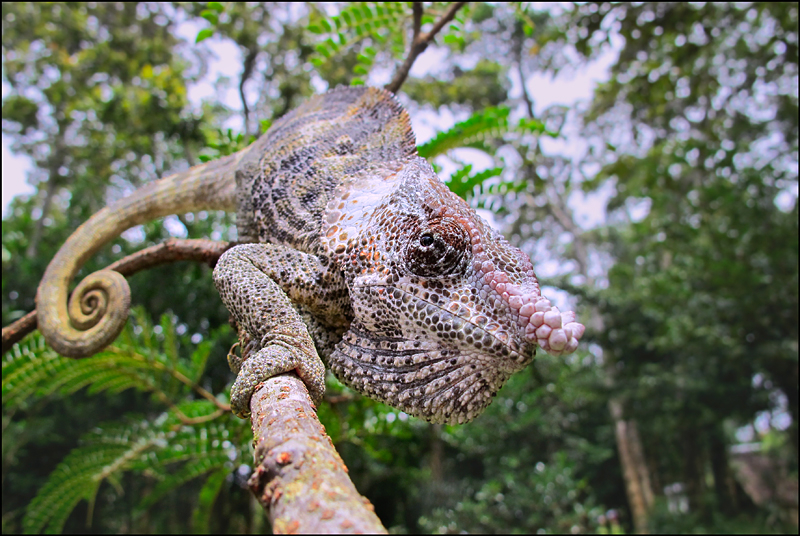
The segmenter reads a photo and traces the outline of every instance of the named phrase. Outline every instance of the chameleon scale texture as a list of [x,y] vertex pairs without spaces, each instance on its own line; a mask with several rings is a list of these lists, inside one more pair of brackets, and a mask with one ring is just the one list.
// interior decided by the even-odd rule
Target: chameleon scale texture
[[232,405],[238,416],[248,415],[250,394],[258,383],[275,374],[296,369],[317,401],[324,391],[324,368],[318,354],[325,358],[334,374],[352,389],[434,423],[464,423],[480,414],[509,376],[532,362],[537,345],[557,356],[575,351],[584,329],[572,312],[561,313],[541,295],[530,259],[487,225],[466,203],[448,190],[427,162],[417,156],[408,115],[390,93],[372,88],[341,88],[311,99],[275,124],[258,143],[264,147],[258,166],[249,163],[248,173],[237,173],[239,233],[268,244],[235,246],[220,258],[213,276],[222,299],[238,323],[247,349],[232,392]]

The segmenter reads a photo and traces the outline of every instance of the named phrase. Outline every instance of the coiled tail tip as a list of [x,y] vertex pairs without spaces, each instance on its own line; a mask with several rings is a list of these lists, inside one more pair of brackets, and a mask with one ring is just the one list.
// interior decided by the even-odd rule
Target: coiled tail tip
[[38,327],[49,346],[62,356],[73,358],[81,358],[90,356],[100,351],[114,341],[124,327],[128,317],[130,306],[130,288],[125,278],[120,273],[110,270],[100,270],[89,275],[81,281],[72,294],[67,307],[66,292],[66,281],[62,287],[52,279],[58,279],[57,274],[45,275],[37,293],[37,315]]

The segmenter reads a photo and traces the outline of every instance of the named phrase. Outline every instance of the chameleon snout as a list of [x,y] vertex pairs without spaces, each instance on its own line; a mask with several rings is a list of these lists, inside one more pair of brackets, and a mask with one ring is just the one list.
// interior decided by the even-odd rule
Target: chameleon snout
[[[489,260],[481,262],[478,268],[483,275],[483,281],[512,313],[517,316],[517,323],[523,338],[527,341],[536,344],[550,355],[557,356],[574,353],[585,330],[585,325],[576,322],[576,314],[572,311],[562,312],[541,294],[538,282],[532,272],[523,274],[509,274],[495,267],[495,263]],[[524,264],[530,265],[530,261],[523,252],[517,250],[517,254],[527,260]]]

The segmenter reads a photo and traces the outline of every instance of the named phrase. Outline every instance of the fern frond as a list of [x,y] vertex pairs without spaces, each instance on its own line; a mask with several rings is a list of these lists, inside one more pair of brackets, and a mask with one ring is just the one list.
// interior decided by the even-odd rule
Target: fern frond
[[[214,346],[213,340],[205,340],[198,344],[197,346],[190,356],[191,368],[186,371],[186,375],[194,382],[198,382],[205,370],[208,359]],[[228,325],[223,327],[227,329]],[[215,339],[216,337],[211,338]]]
[[484,148],[484,142],[488,139],[494,137],[502,137],[508,129],[508,123],[509,107],[489,107],[474,114],[466,120],[457,124],[445,131],[438,133],[433,139],[418,147],[418,153],[422,158],[432,159],[455,148],[464,147],[473,147]]
[[212,346],[211,341],[206,341],[195,348],[190,359],[181,358],[179,354],[174,321],[166,316],[161,319],[161,334],[155,334],[143,311],[136,309],[131,312],[132,320],[112,346],[88,359],[76,360],[61,357],[48,347],[39,333],[35,333],[16,345],[3,361],[2,396],[4,406],[12,407],[25,403],[31,396],[40,397],[54,394],[69,395],[86,386],[92,394],[107,390],[117,393],[129,388],[157,393],[165,400],[180,400],[188,394],[192,382],[198,381],[204,371]]
[[90,359],[76,360],[62,357],[44,345],[40,334],[32,334],[31,339],[39,339],[20,347],[19,352],[15,351],[4,363],[2,384],[3,404],[12,407],[23,403],[31,396],[43,397],[57,392],[63,395],[68,395],[96,381],[100,383],[92,392],[99,392],[114,377],[127,379],[127,385],[144,391],[157,389],[158,383],[157,377],[163,367],[157,367],[140,356],[136,359],[113,348],[97,354]]
[[[399,53],[403,52],[402,40],[403,32],[391,31],[397,22],[408,15],[408,10],[405,4],[401,2],[357,3],[345,8],[337,15],[329,17],[323,16],[314,24],[308,25],[308,30],[312,33],[320,35],[321,39],[315,46],[315,52],[308,61],[317,67],[321,67],[333,58],[342,50],[353,46],[357,42],[369,37],[374,43],[384,43],[387,37],[391,37],[400,42]],[[372,47],[366,46],[359,55],[353,72],[358,76],[351,81],[354,85],[363,84],[373,63],[376,52]]]
[[230,432],[226,426],[215,421],[187,426],[182,426],[177,429],[166,431],[164,435],[166,442],[159,450],[151,453],[142,469],[149,467],[153,468],[183,461],[189,461],[213,455],[219,455],[228,460],[236,459],[238,455],[231,440]]
[[91,500],[103,480],[116,473],[126,470],[136,458],[140,457],[143,452],[153,447],[155,437],[146,435],[127,442],[120,441],[89,444],[72,450],[50,475],[47,482],[40,490],[28,506],[23,521],[23,529],[27,532],[60,532],[68,516],[81,499]]
[[[158,425],[160,429],[164,430],[167,441],[156,451],[150,453],[146,460],[147,468],[162,476],[161,481],[137,507],[140,513],[154,504],[158,499],[186,482],[210,471],[223,471],[226,476],[233,467],[235,462],[245,453],[238,451],[238,438],[233,437],[229,427],[219,422],[197,424],[189,426],[176,426],[179,422],[174,411],[170,412]],[[216,410],[214,405],[206,401],[196,401],[180,405],[178,409],[185,415],[197,418]],[[166,472],[167,466],[178,462],[186,462],[177,472]]]
[[158,483],[150,493],[142,499],[136,509],[136,515],[139,515],[155,504],[168,493],[189,481],[211,471],[221,472],[226,476],[230,471],[231,461],[227,454],[223,451],[212,451],[196,457],[181,467],[178,471],[168,475],[165,479]]
[[199,495],[199,503],[194,512],[192,530],[197,533],[210,533],[210,518],[213,511],[212,507],[229,473],[228,469],[218,469],[209,475]]
[[[229,473],[234,463],[242,454],[237,446],[240,438],[233,437],[227,423],[209,422],[192,425],[181,425],[177,413],[197,417],[211,414],[218,409],[210,402],[203,400],[183,404],[152,421],[131,415],[122,420],[104,424],[83,435],[80,447],[73,449],[51,474],[27,509],[23,524],[26,531],[37,532],[43,531],[58,532],[71,512],[81,499],[91,501],[103,479],[118,486],[122,474],[127,471],[142,472],[160,481],[142,504],[142,508],[154,504],[157,499],[186,482],[210,471]],[[176,472],[172,467],[179,462],[185,462]]]
[[213,344],[209,341],[196,346],[190,359],[181,357],[173,318],[162,316],[159,331],[153,328],[141,309],[132,313],[132,320],[112,346],[88,359],[76,360],[61,357],[46,345],[40,334],[32,334],[7,353],[2,364],[3,403],[7,406],[21,405],[31,396],[44,396],[55,393],[67,395],[87,386],[91,394],[103,391],[118,392],[131,387],[159,395],[172,408],[153,419],[130,415],[117,421],[99,426],[82,437],[81,446],[71,451],[51,474],[27,509],[23,524],[25,531],[60,531],[71,511],[84,498],[92,505],[100,484],[105,480],[122,492],[122,475],[128,471],[140,472],[158,480],[158,493],[162,495],[190,479],[210,471],[230,471],[234,462],[244,454],[238,437],[232,437],[231,429],[238,434],[244,427],[231,425],[231,414],[221,414],[218,405],[206,399],[180,403],[203,372]]
[[472,165],[468,163],[451,175],[448,186],[452,192],[465,199],[486,193],[484,190],[484,182],[494,177],[500,176],[503,171],[503,167],[495,167],[480,172],[470,173],[472,169]]

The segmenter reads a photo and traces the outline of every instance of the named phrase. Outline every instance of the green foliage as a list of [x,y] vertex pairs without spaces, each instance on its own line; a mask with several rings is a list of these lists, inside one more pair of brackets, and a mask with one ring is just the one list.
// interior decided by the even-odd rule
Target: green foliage
[[212,154],[203,154],[199,155],[199,160],[205,162],[219,158],[228,155],[232,154],[248,146],[253,141],[252,136],[250,140],[246,140],[244,133],[234,134],[231,128],[224,131],[218,128],[212,135],[217,141],[207,141],[207,146]]
[[469,39],[473,40],[480,37],[479,32],[474,31],[470,34],[466,29],[468,19],[470,18],[472,7],[470,4],[465,4],[456,14],[443,36],[442,41],[452,49],[461,52],[465,50]]
[[[418,154],[430,160],[459,148],[472,148],[481,150],[491,156],[499,145],[504,144],[507,138],[518,138],[530,133],[556,135],[547,131],[542,123],[536,120],[523,118],[514,125],[509,124],[509,107],[489,107],[475,113],[468,119],[458,123],[449,129],[438,133],[433,139],[418,147]],[[490,180],[502,175],[505,169],[505,163],[495,158],[496,166],[479,172],[472,172],[473,164],[463,164],[453,173],[448,181],[450,190],[463,198],[475,197],[477,208],[488,208],[498,213],[505,212],[501,204],[489,202],[510,192],[524,191],[527,187],[526,182],[515,179],[510,181],[500,180]]]
[[473,165],[466,164],[452,174],[448,182],[448,187],[457,195],[463,198],[469,197],[475,194],[478,189],[477,196],[480,196],[499,193],[500,185],[489,185],[486,181],[491,178],[498,176],[503,172],[502,168],[495,167],[479,172],[471,173]]
[[[343,50],[350,49],[357,43],[363,41],[375,44],[389,44],[395,53],[403,53],[403,31],[397,31],[399,21],[408,16],[408,9],[403,2],[389,2],[371,3],[367,2],[354,4],[345,8],[336,15],[328,17],[320,12],[315,12],[307,31],[318,36],[320,40],[315,47],[315,54],[308,59],[316,68],[324,68],[326,63],[337,57]],[[372,46],[367,45],[362,47],[352,71],[356,76],[351,78],[351,85],[364,84],[377,52]]]
[[469,119],[458,123],[449,129],[438,133],[433,139],[418,147],[418,153],[422,158],[432,159],[453,149],[463,147],[475,148],[490,153],[493,148],[491,142],[497,140],[502,140],[504,135],[509,132],[514,132],[519,134],[530,133],[545,133],[552,136],[557,135],[546,130],[542,123],[533,119],[522,119],[512,127],[509,123],[509,107],[489,107],[474,113]]
[[39,124],[37,116],[39,108],[35,102],[21,95],[12,95],[3,101],[2,115],[4,120],[19,123],[21,132],[25,132],[29,129],[35,129]]
[[446,464],[463,468],[452,467],[438,492],[437,503],[420,521],[421,531],[434,533],[515,531],[521,533],[533,533],[538,531],[592,533],[598,528],[598,516],[605,510],[596,503],[593,491],[611,485],[609,468],[615,467],[616,453],[606,445],[613,431],[604,407],[604,398],[596,395],[601,379],[593,362],[579,356],[564,363],[542,355],[534,374],[525,373],[512,377],[486,412],[468,427],[444,427],[442,437],[447,449]]
[[432,159],[455,148],[464,147],[473,147],[489,153],[491,149],[486,141],[502,137],[508,129],[508,123],[509,107],[492,107],[477,112],[466,120],[458,123],[449,129],[438,133],[433,139],[418,147],[418,153],[422,158]]
[[31,397],[48,396],[55,393],[66,396],[88,386],[91,394],[107,391],[115,394],[129,388],[134,388],[152,393],[162,400],[173,397],[178,383],[184,379],[184,388],[188,389],[203,373],[212,344],[206,341],[199,344],[187,361],[179,358],[173,319],[164,314],[158,331],[161,336],[157,337],[148,325],[143,309],[133,309],[132,318],[143,332],[135,341],[132,337],[131,328],[127,328],[113,345],[89,359],[77,360],[62,357],[46,346],[38,332],[14,347],[12,356],[3,362],[3,405],[11,408],[29,403]]
[[420,79],[411,79],[406,82],[403,87],[404,92],[415,101],[428,104],[435,108],[457,104],[463,104],[474,110],[499,106],[507,100],[509,86],[507,75],[507,67],[496,61],[481,58],[472,69],[455,68],[451,77],[443,74],[427,75]]
[[[209,342],[200,343],[187,358],[183,356],[172,317],[163,316],[160,326],[149,325],[143,310],[133,310],[131,322],[117,341],[105,351],[86,360],[74,360],[58,356],[46,346],[38,333],[17,344],[3,363],[3,405],[6,411],[16,407],[21,409],[44,397],[56,396],[65,397],[88,385],[87,393],[94,396],[103,391],[115,394],[131,387],[147,393],[169,409],[150,418],[127,413],[114,422],[100,423],[80,439],[81,446],[74,449],[60,462],[28,506],[22,526],[26,532],[59,532],[72,511],[82,499],[94,503],[99,486],[106,480],[122,493],[122,475],[128,472],[156,480],[157,484],[141,501],[137,509],[139,515],[191,480],[211,473],[199,499],[208,507],[219,492],[220,478],[231,471],[233,460],[247,454],[247,447],[241,447],[241,429],[228,411],[223,411],[197,384],[204,371],[211,346]],[[208,514],[195,517],[200,526],[208,526]],[[202,394],[206,399],[187,400],[193,392]]]
[[205,9],[200,12],[200,16],[206,20],[211,24],[210,28],[201,29],[198,33],[195,40],[195,45],[213,36],[215,32],[215,27],[219,25],[219,15],[224,12],[224,7],[222,3],[218,2],[207,2],[207,9]]
[[755,514],[750,513],[729,515],[715,512],[708,516],[704,516],[697,513],[689,513],[670,511],[667,499],[659,499],[654,506],[649,526],[651,533],[670,534],[730,534],[734,533],[763,534],[783,534],[795,532],[795,527],[789,520],[781,520],[778,512],[763,511]]
[[[726,447],[732,440],[722,434],[720,422],[744,425],[759,411],[784,411],[792,417],[788,436],[797,447],[797,361],[798,319],[797,94],[788,89],[797,81],[797,8],[774,4],[653,4],[614,6],[599,3],[574,8],[578,29],[577,50],[589,56],[597,54],[608,35],[602,28],[617,24],[625,41],[609,81],[601,85],[585,118],[585,125],[607,142],[594,148],[592,160],[601,171],[583,185],[587,192],[612,187],[608,208],[617,224],[601,235],[616,262],[608,274],[608,288],[596,297],[605,328],[597,337],[615,367],[619,393],[630,401],[628,412],[642,422],[646,450],[658,462],[663,480],[684,482],[693,517],[669,522],[657,512],[659,530],[704,530],[725,532],[730,526],[724,516],[732,514],[733,493],[725,487]],[[697,468],[705,465],[704,459],[714,460],[710,469],[716,483],[710,501],[704,492],[707,485]]]

